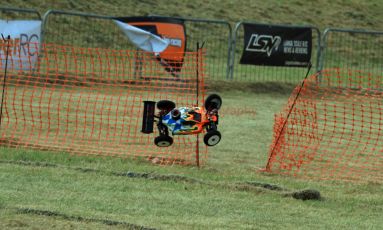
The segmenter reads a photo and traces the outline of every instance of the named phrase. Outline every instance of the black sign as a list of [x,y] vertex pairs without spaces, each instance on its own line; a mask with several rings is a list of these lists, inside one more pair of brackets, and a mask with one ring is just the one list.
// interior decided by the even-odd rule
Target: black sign
[[244,64],[278,66],[306,67],[310,61],[311,57],[312,41],[312,30],[308,27],[297,27],[275,26],[260,24],[255,24],[243,23],[245,33],[244,42],[244,48],[240,63]]

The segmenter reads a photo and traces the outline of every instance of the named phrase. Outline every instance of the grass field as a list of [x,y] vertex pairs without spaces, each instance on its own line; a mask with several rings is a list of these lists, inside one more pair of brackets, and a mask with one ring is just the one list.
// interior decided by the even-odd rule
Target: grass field
[[[355,182],[308,180],[293,177],[265,173],[260,171],[266,164],[273,133],[274,114],[282,110],[294,86],[289,84],[222,81],[209,83],[209,91],[217,92],[224,98],[219,128],[223,139],[217,146],[210,148],[207,163],[202,167],[173,165],[169,166],[154,164],[149,161],[109,157],[77,156],[62,152],[38,151],[25,148],[10,148],[0,147],[0,229],[381,229],[383,225],[383,186],[381,182]],[[64,0],[46,1],[4,0],[0,6],[38,9],[42,14],[51,9],[87,12],[102,15],[134,16],[152,14],[198,18],[221,19],[234,23],[243,20],[300,25],[311,24],[322,29],[327,27],[348,28],[358,28],[383,31],[382,0],[365,1],[353,0],[340,0],[308,1],[304,0],[236,1],[228,0],[196,1],[154,0],[112,1],[97,0],[81,1]],[[100,32],[99,36],[87,38],[87,27],[74,26],[67,20],[69,26],[57,28],[67,33],[84,35],[83,39],[94,39],[108,48],[110,41],[102,33],[105,27],[97,27],[95,32]],[[281,74],[276,71],[264,76],[263,80]],[[320,191],[320,197],[315,193],[309,191]],[[226,70],[221,68],[222,77]],[[217,71],[214,66],[211,71]]]
[[[383,210],[382,187],[380,183],[362,183],[350,184],[343,182],[315,181],[301,180],[291,177],[272,175],[259,172],[260,168],[264,167],[272,136],[273,114],[281,109],[286,102],[288,94],[282,93],[253,93],[248,85],[246,90],[220,92],[224,100],[223,115],[220,127],[223,135],[222,143],[209,150],[209,160],[204,167],[161,166],[142,161],[101,157],[80,157],[62,153],[38,152],[30,150],[2,148],[0,152],[0,228],[28,228],[69,229],[73,228],[100,229],[108,228],[115,229],[143,227],[161,229],[248,229],[261,228],[284,229],[326,229],[333,228],[377,229],[382,225],[381,214]],[[306,189],[314,189],[320,192],[322,199],[301,201],[292,197],[294,193]],[[244,111],[237,114],[242,106]]]

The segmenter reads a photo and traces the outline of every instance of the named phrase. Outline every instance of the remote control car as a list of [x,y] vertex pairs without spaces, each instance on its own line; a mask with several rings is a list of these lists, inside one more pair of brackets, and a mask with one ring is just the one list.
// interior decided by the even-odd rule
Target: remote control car
[[[142,132],[148,134],[153,133],[154,122],[156,124],[160,135],[155,138],[154,143],[160,147],[167,147],[173,144],[173,138],[168,134],[177,135],[185,135],[201,133],[206,129],[206,133],[204,137],[204,143],[208,146],[213,146],[219,143],[221,139],[221,135],[217,128],[219,118],[218,113],[222,103],[222,100],[220,96],[216,94],[211,94],[206,99],[203,107],[182,107],[176,108],[176,104],[172,101],[166,100],[162,100],[157,102],[151,101],[144,101],[144,107],[142,128]],[[155,115],[155,104],[159,112]]]

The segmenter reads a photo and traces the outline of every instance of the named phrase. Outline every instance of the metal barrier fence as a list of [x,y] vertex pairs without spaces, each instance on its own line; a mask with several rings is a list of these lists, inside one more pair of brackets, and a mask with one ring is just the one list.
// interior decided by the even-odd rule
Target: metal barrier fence
[[383,70],[383,50],[382,46],[383,40],[383,32],[375,31],[356,30],[327,28],[323,34],[323,48],[320,63],[320,69],[338,68],[347,69],[354,69],[362,71],[376,77],[381,77]]
[[106,16],[84,13],[70,12],[54,10],[50,10],[44,14],[43,19],[42,38],[43,36],[42,42],[47,43],[53,43],[61,45],[71,45],[83,47],[98,48],[123,49],[129,49],[134,48],[127,40],[125,36],[115,24],[110,16]]
[[[277,81],[280,82],[297,83],[303,79],[307,70],[306,68],[292,67],[278,67],[270,66],[248,65],[243,65],[239,63],[240,56],[244,48],[244,44],[243,42],[244,36],[243,23],[249,23],[260,24],[253,22],[240,22],[236,24],[233,34],[232,45],[231,61],[230,66],[230,78],[237,81],[246,81],[269,82],[273,82]],[[313,39],[312,56],[311,60],[313,67],[310,72],[315,73],[319,67],[318,63],[320,52],[321,38],[319,29],[315,27],[309,26],[305,26],[305,28],[309,27],[313,31],[312,35]],[[288,27],[300,27],[296,26],[282,25]]]
[[[43,30],[44,42],[66,45],[122,49],[132,49],[133,47],[122,32],[112,21],[113,17],[90,14],[50,10],[44,16],[44,23]],[[208,52],[206,57],[207,65],[207,75],[214,79],[225,79],[228,75],[229,48],[231,35],[231,27],[228,22],[220,20],[209,20],[189,18],[175,18],[184,21],[187,32],[187,51],[195,51],[197,42],[201,43],[205,42]],[[162,16],[155,16],[158,17],[169,18]]]
[[[183,20],[186,26],[187,38],[187,51],[196,51],[196,44],[205,42],[207,50],[206,58],[207,78],[213,80],[229,80],[249,82],[267,82],[265,81],[296,83],[303,79],[306,69],[295,67],[280,67],[245,65],[239,64],[239,58],[244,46],[242,41],[244,36],[243,23],[249,22],[238,22],[233,31],[229,22],[222,20],[211,20],[191,18],[175,17],[175,19]],[[0,7],[0,18],[5,19],[36,19],[43,20],[42,33],[42,42],[85,47],[117,49],[133,49],[133,46],[113,21],[114,17],[100,15],[53,10],[48,10],[42,18],[38,11],[29,9],[11,8]],[[318,28],[312,26],[313,38],[312,60],[313,66],[311,73],[324,69],[336,67],[360,70],[380,75],[383,67],[381,63],[382,51],[380,45],[383,40],[383,32],[339,29],[326,29],[322,36]],[[163,16],[155,16],[167,18]]]
[[0,18],[4,20],[6,20],[18,18],[28,19],[41,20],[41,16],[39,12],[37,10],[31,9],[18,8],[4,7],[0,7]]
[[170,17],[176,19],[183,20],[185,24],[187,37],[187,50],[192,51],[196,50],[196,46],[197,42],[204,43],[207,51],[205,59],[206,59],[206,73],[209,79],[219,80],[229,79],[230,48],[232,29],[231,25],[227,21],[223,20],[212,20],[192,18],[182,17]]

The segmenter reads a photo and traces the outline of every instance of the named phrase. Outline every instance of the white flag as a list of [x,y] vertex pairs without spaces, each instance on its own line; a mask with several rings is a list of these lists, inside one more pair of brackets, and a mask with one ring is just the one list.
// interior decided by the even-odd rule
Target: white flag
[[149,32],[141,29],[137,27],[129,25],[129,24],[121,22],[117,20],[113,20],[123,31],[127,36],[131,42],[137,46],[139,48],[146,51],[151,52],[159,53],[163,51],[168,47],[169,43],[169,41]]

